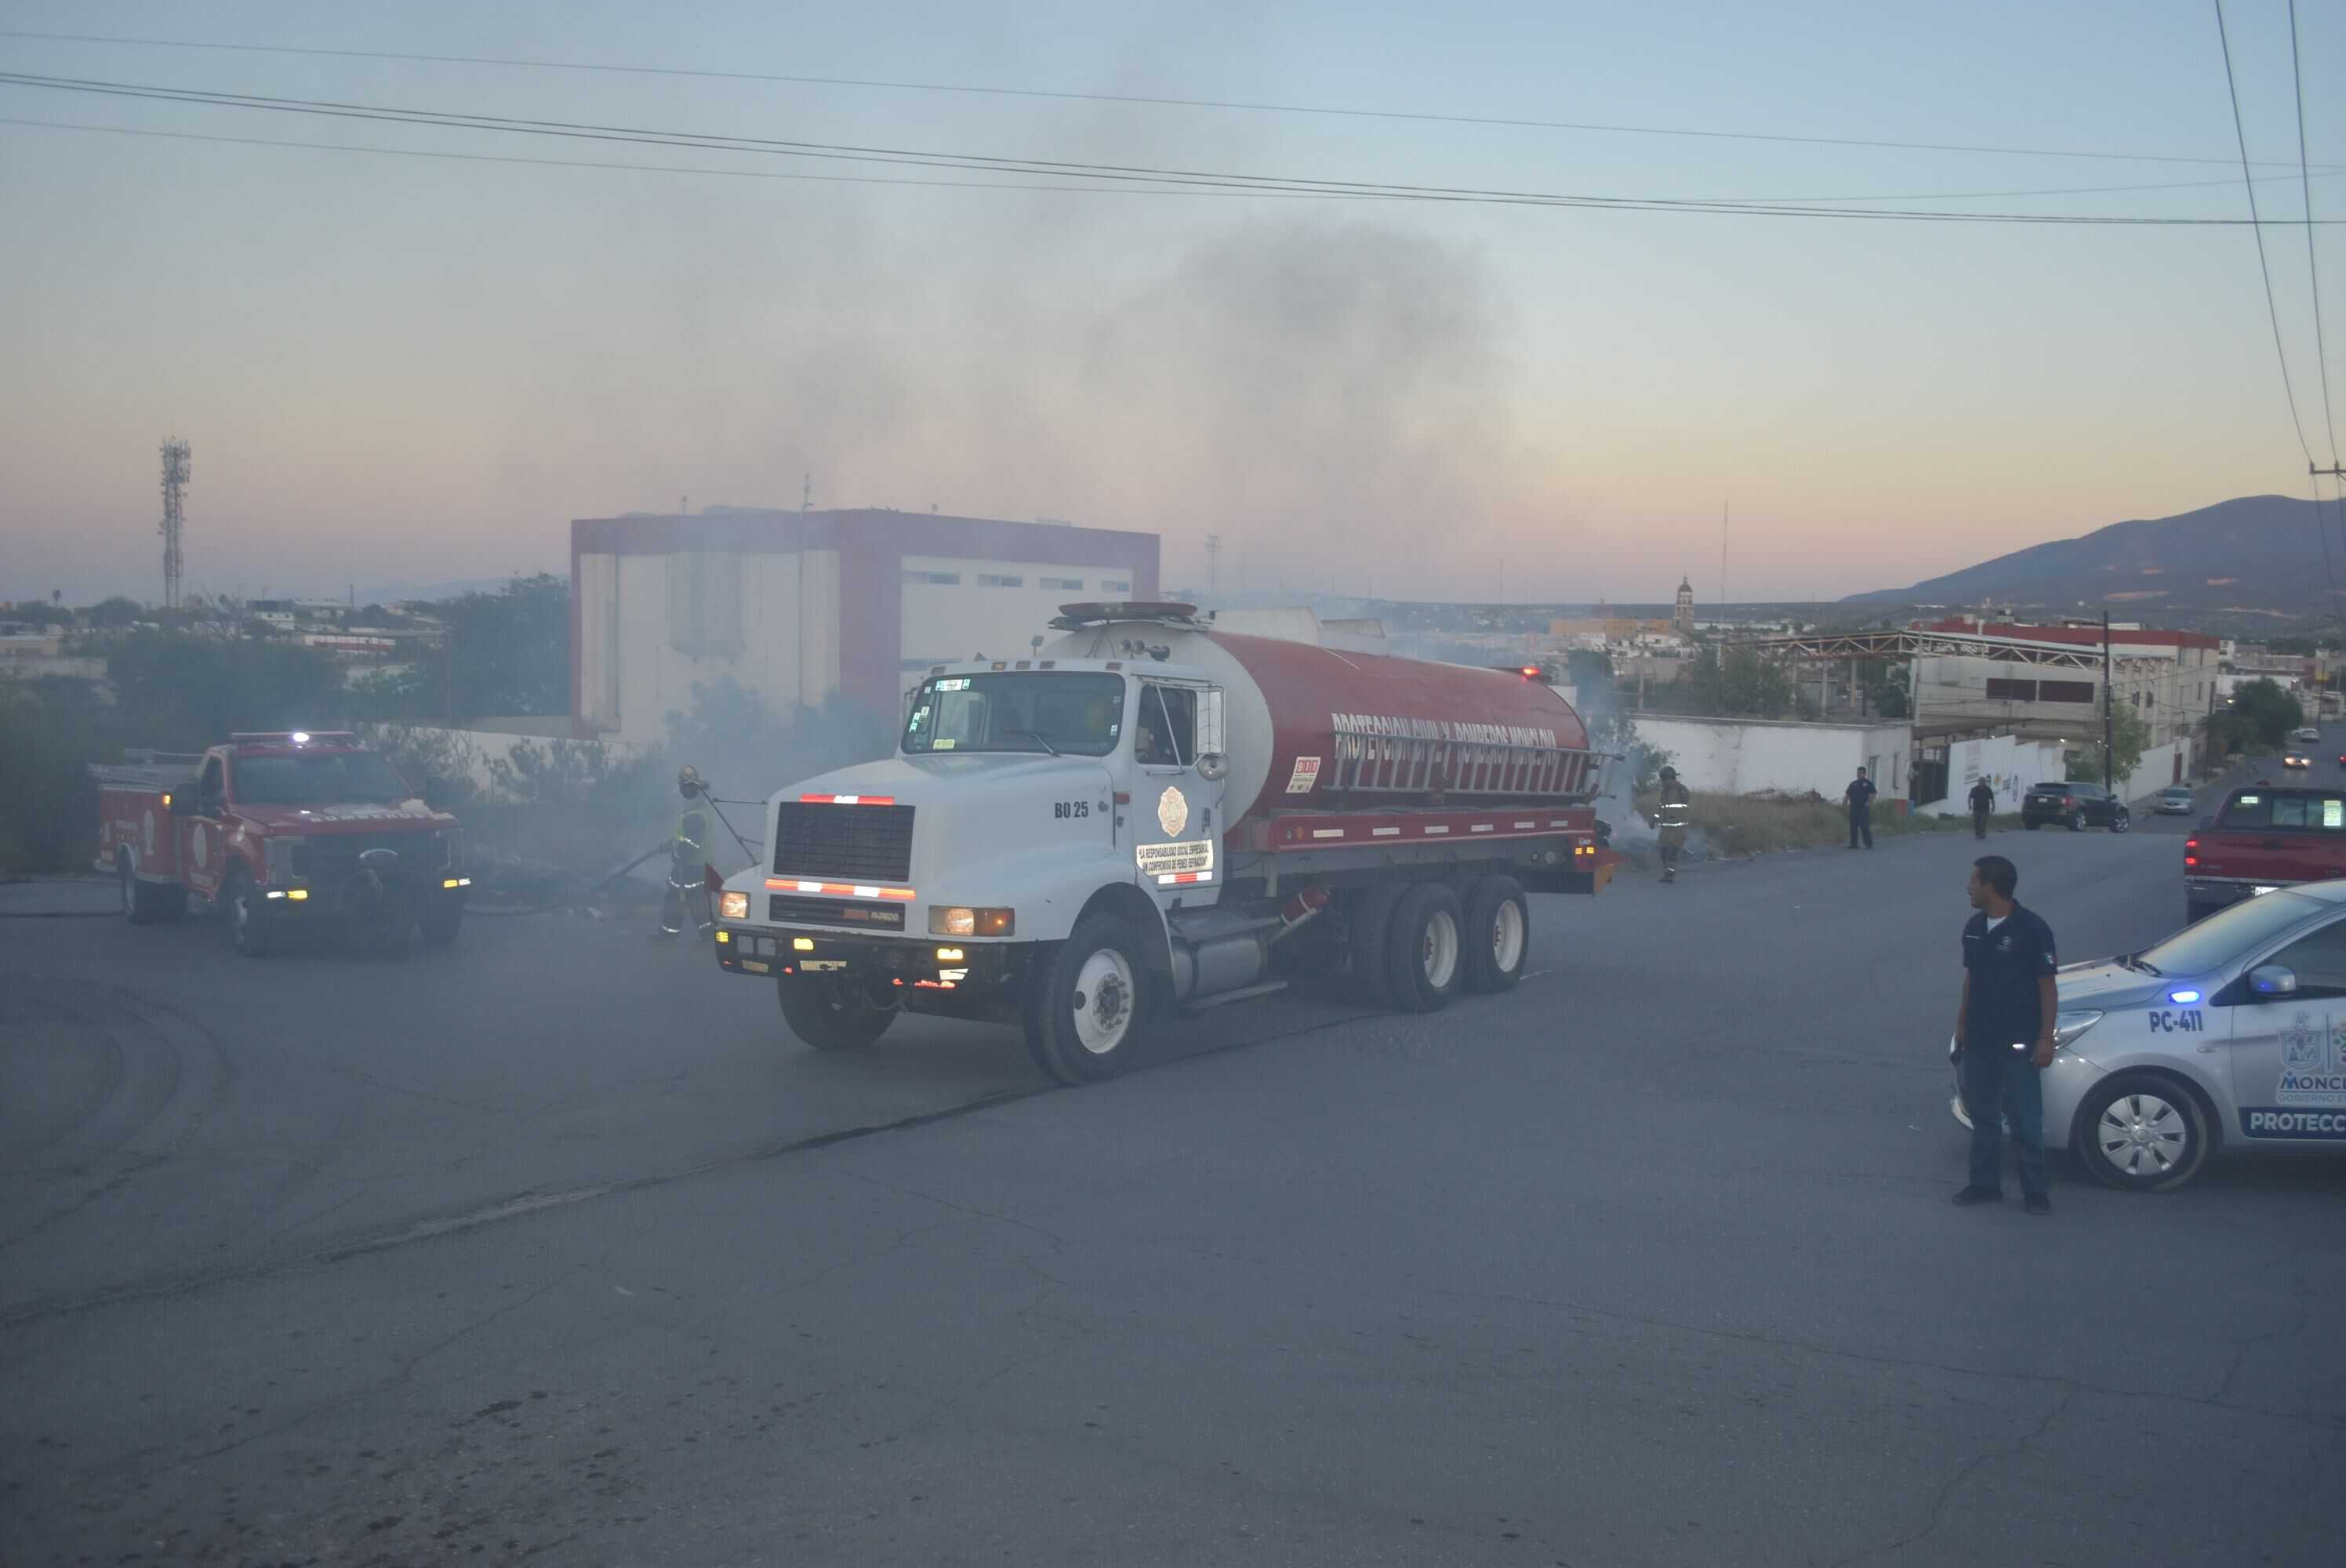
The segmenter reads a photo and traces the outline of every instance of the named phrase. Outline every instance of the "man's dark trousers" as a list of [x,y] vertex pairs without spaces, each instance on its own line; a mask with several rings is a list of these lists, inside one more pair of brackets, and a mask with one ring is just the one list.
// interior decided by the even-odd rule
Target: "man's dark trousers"
[[1984,839],[1990,812],[1986,809],[1975,808],[1973,814],[1974,825],[1975,838]]
[[2010,1121],[2022,1194],[2032,1198],[2047,1195],[2048,1187],[2043,1137],[2041,1081],[2026,1053],[1999,1043],[1978,1050],[1966,1045],[1960,1062],[1962,1095],[1971,1122],[1970,1186],[1984,1190],[2000,1189],[2003,1123]]
[[1869,808],[1853,806],[1850,809],[1850,848],[1858,849],[1862,836],[1864,848],[1871,850],[1873,846]]

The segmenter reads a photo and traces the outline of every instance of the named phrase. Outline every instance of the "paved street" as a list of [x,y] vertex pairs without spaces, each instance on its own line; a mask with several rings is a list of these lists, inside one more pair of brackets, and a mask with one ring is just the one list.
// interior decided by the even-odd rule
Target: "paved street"
[[[862,1056],[817,1056],[782,1034],[770,990],[630,930],[560,915],[473,920],[453,952],[233,959],[215,925],[135,929],[108,919],[0,919],[0,1561],[673,1563],[2334,1563],[2346,1532],[2346,1160],[2224,1160],[2184,1193],[2136,1199],[2086,1187],[2059,1161],[2052,1218],[1951,1207],[1964,1166],[1945,1067],[1969,835],[1696,868],[1671,890],[1637,877],[1596,900],[1536,899],[1534,977],[1515,993],[1407,1020],[1282,997],[1179,1026],[1157,1069],[1087,1091],[1047,1091],[1014,1033],[913,1021]],[[2070,958],[2145,945],[2180,921],[2178,820],[2130,834],[1997,833]],[[66,891],[15,888],[0,913],[70,904]]]

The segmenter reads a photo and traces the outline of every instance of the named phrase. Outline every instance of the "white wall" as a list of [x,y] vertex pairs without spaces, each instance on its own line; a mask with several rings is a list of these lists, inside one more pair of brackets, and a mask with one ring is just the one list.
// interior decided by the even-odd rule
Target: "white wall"
[[2005,735],[1952,742],[1949,748],[1949,777],[1945,799],[1919,808],[1921,813],[1940,816],[1968,815],[1970,789],[1984,776],[1996,794],[1995,809],[2001,813],[2018,809],[2022,796],[2035,783],[2060,780],[2066,776],[2065,749],[2055,742],[2022,739],[2016,736]]
[[581,555],[580,684],[582,714],[605,736],[650,747],[665,741],[667,714],[690,709],[692,686],[729,677],[780,712],[801,702],[819,706],[839,684],[839,565],[835,551],[709,555],[728,569],[704,585],[704,593],[731,592],[738,601],[739,644],[732,653],[688,654],[674,646],[688,631],[673,624],[669,555]]
[[1902,798],[1907,787],[1912,744],[1910,728],[1903,721],[1870,725],[1819,724],[1786,721],[1696,718],[1647,713],[1635,717],[1639,742],[1668,752],[1682,780],[1694,790],[1741,794],[1772,791],[1814,794],[1838,800],[1859,766],[1868,766],[1883,799]]
[[[1121,569],[1024,562],[908,556],[903,562],[902,658],[909,679],[933,663],[966,660],[977,653],[993,659],[1027,657],[1035,636],[1051,636],[1047,625],[1065,603],[1129,598],[1132,575]],[[985,584],[981,580],[990,576],[1019,579],[1016,587]],[[917,581],[929,575],[957,577],[950,584]],[[1045,586],[1046,582],[1076,586]]]

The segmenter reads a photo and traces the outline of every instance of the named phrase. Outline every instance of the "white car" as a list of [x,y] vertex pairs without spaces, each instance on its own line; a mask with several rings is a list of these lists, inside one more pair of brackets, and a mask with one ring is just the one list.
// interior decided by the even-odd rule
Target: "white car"
[[[2069,1146],[2090,1173],[2113,1187],[2148,1192],[2181,1187],[2222,1145],[2346,1148],[2346,880],[2296,885],[2237,903],[2137,953],[2059,970],[2055,1057],[2042,1075],[2045,1138],[2048,1148]],[[1959,1089],[1952,1107],[1957,1122],[1970,1125]]]
[[2320,738],[2320,729],[2315,726],[2304,726],[2291,732],[2290,739],[2302,742],[2318,742]]
[[2161,814],[2190,815],[2194,808],[2195,796],[2191,786],[2178,784],[2163,789],[2156,799],[2155,811]]

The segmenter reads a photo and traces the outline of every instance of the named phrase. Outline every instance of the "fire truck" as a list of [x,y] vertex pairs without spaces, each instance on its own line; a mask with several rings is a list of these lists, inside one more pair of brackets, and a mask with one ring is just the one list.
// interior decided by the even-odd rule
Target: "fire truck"
[[766,804],[770,864],[709,881],[719,905],[718,962],[726,972],[770,980],[790,1031],[822,1051],[866,1045],[903,1013],[1020,1024],[1037,1066],[1066,1083],[1089,1083],[1126,1070],[1156,1021],[1266,995],[1311,974],[1336,977],[1354,998],[1416,1013],[1515,985],[1529,951],[1531,891],[1595,894],[1614,871],[1593,809],[1613,762],[1537,668],[1494,672],[1222,632],[1186,604],[1071,604],[1050,625],[1064,635],[1025,658],[935,665],[910,697],[898,754],[779,790]]
[[403,939],[415,927],[428,944],[446,945],[456,936],[469,891],[460,825],[445,809],[440,780],[426,779],[421,798],[393,766],[347,731],[235,733],[228,743],[194,755],[133,750],[124,764],[91,766],[99,789],[101,820],[97,870],[118,879],[125,917],[138,924],[176,922],[196,903],[218,908],[239,953],[262,957],[292,928],[332,922],[378,940]]

